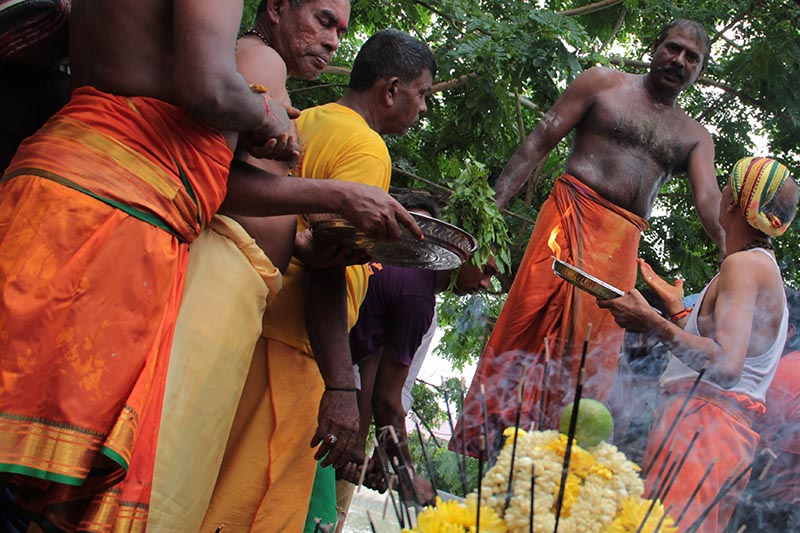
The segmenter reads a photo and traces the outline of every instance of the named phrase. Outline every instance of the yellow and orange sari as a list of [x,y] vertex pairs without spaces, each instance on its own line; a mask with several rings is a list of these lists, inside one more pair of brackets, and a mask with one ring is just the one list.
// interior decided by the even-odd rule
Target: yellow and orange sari
[[186,269],[188,246],[214,214],[224,196],[231,153],[220,133],[207,128],[173,106],[154,99],[117,97],[89,88],[76,89],[71,101],[38,132],[21,145],[0,186],[0,472],[15,474],[10,482],[18,505],[46,529],[95,532],[145,530],[168,357]]

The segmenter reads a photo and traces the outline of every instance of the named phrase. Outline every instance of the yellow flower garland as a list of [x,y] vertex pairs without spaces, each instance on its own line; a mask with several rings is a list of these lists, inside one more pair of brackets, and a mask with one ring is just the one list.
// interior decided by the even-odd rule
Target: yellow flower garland
[[[529,532],[531,473],[535,467],[534,502],[534,532],[552,532],[555,522],[555,506],[568,438],[555,431],[534,432],[518,431],[512,492],[508,508],[506,508],[506,496],[514,435],[513,427],[505,431],[506,442],[493,467],[487,471],[482,481],[481,533],[525,533]],[[644,487],[638,473],[640,468],[607,442],[586,450],[573,443],[569,470],[558,530],[563,533],[636,533],[652,502],[642,498]],[[459,533],[475,531],[477,492],[467,496],[465,503],[437,501],[437,508],[427,508],[420,513],[417,527],[403,532],[436,533]],[[661,520],[660,533],[675,533],[674,521],[668,516],[662,521],[665,512],[662,504],[656,501],[641,531],[653,533]]]
[[[476,526],[477,512],[476,497],[469,499],[464,503],[454,500],[445,502],[437,497],[437,503],[435,507],[427,507],[417,516],[417,526],[413,529],[402,529],[403,533],[458,533],[473,532],[477,530]],[[480,531],[487,533],[506,533],[507,529],[503,521],[492,509],[481,505]]]

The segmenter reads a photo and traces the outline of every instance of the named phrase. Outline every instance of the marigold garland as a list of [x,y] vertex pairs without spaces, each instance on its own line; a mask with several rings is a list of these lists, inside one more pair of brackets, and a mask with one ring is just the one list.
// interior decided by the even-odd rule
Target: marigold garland
[[[661,502],[643,499],[644,484],[639,476],[640,468],[612,445],[601,443],[589,449],[573,446],[559,529],[563,533],[635,533],[650,508],[650,512],[641,532],[653,533],[660,522],[659,532],[672,533],[677,532],[672,517],[664,517],[665,510]],[[555,521],[555,502],[568,438],[555,431],[531,432],[519,430],[515,456],[512,495],[507,510],[505,504],[514,433],[513,427],[505,431],[506,442],[493,467],[487,471],[482,481],[481,533],[525,533],[529,532],[531,471],[535,463],[534,510],[534,532],[552,532]],[[437,500],[437,508],[427,508],[420,513],[417,527],[403,532],[436,533],[459,533],[475,531],[477,493],[473,492],[462,502]]]

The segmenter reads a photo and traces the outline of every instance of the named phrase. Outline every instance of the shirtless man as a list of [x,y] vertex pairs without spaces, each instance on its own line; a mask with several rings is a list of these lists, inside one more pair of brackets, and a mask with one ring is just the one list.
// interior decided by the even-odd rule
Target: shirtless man
[[[546,336],[555,347],[547,394],[545,427],[556,428],[562,408],[569,403],[577,376],[578,354],[589,323],[592,327],[594,355],[587,358],[587,396],[605,401],[611,382],[623,334],[606,311],[599,310],[590,296],[555,278],[550,271],[553,252],[546,244],[553,231],[561,251],[560,258],[624,290],[632,288],[636,277],[635,261],[640,233],[645,227],[659,189],[674,175],[687,174],[702,225],[724,252],[723,233],[716,219],[719,192],[713,163],[714,147],[710,134],[677,105],[678,95],[697,80],[708,61],[710,41],[701,24],[683,19],[666,26],[654,42],[649,73],[637,76],[603,67],[590,68],[572,82],[509,161],[496,182],[496,205],[504,209],[531,173],[535,165],[571,131],[575,135],[563,175],[542,208],[524,258],[487,348],[482,356],[466,402],[467,443],[475,453],[481,425],[479,394],[482,383],[487,390],[496,390],[516,366],[528,369],[525,406],[539,406],[542,364],[539,356]],[[490,442],[499,443],[497,439],[503,428],[513,424],[516,399],[512,393],[489,403]],[[539,417],[531,408],[523,410],[523,426]],[[516,385],[506,383],[508,390],[516,390]]]

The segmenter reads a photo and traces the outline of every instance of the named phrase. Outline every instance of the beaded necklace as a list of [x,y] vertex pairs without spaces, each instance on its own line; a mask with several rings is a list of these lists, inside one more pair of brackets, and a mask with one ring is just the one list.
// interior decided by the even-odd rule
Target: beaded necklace
[[742,247],[739,251],[744,251],[753,249],[758,248],[763,248],[774,252],[774,245],[769,241],[764,241],[754,240]]
[[258,37],[265,45],[270,46],[270,43],[268,37],[258,29],[254,27],[244,32],[242,36],[252,35]]

